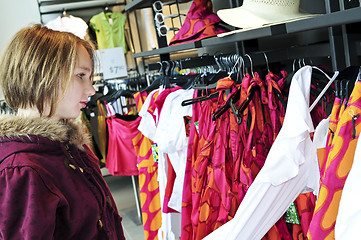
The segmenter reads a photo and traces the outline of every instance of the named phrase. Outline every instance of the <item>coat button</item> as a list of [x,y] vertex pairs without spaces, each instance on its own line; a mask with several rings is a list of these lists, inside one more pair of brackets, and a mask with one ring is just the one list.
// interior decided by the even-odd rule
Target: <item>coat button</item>
[[98,222],[98,226],[101,230],[103,228],[103,224],[101,220],[99,218]]
[[67,165],[72,168],[74,170],[76,170],[76,167],[72,164]]

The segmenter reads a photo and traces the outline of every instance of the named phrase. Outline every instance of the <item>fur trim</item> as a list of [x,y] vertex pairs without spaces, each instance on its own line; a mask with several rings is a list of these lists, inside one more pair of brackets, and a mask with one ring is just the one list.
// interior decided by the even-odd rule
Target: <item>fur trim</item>
[[2,115],[0,118],[0,137],[22,136],[33,135],[39,135],[43,137],[47,138],[53,141],[68,142],[75,145],[80,149],[83,149],[83,144],[90,144],[90,137],[84,132],[82,127],[75,123],[70,121],[68,122],[56,122],[50,119],[42,118],[39,117],[35,118],[26,118],[14,115]]

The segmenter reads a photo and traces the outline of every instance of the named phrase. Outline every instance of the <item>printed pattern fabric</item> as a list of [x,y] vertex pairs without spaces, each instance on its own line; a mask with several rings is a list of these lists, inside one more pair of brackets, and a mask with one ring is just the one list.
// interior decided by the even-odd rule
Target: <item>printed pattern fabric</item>
[[[248,73],[244,78],[241,86],[236,86],[232,80],[226,78],[218,81],[217,90],[221,93],[219,98],[193,104],[193,116],[190,128],[189,144],[183,194],[182,217],[182,230],[181,239],[201,239],[234,217],[238,207],[252,182],[263,165],[268,151],[272,144],[277,130],[273,126],[280,128],[285,113],[278,107],[280,103],[277,99],[270,96],[275,86],[268,89],[256,73],[253,79]],[[257,91],[249,105],[242,114],[242,122],[239,126],[231,110],[228,111],[215,121],[212,120],[212,114],[239,90],[241,99],[236,104],[238,108],[241,102],[246,99],[251,88],[256,86],[260,87],[261,91]],[[283,217],[268,232],[263,239],[304,239],[299,236],[293,238]],[[268,82],[281,80],[271,74]],[[228,87],[231,93],[227,96],[225,91]],[[194,97],[200,93],[196,91]]]
[[[252,88],[259,87],[260,91],[256,91],[255,94],[244,113],[242,124],[246,132],[247,138],[241,162],[242,162],[242,170],[246,169],[249,174],[246,187],[241,194],[242,198],[240,202],[242,201],[249,187],[263,166],[265,162],[268,152],[270,149],[274,140],[273,138],[277,135],[279,129],[273,129],[272,126],[277,126],[277,123],[281,124],[280,120],[284,118],[284,112],[279,114],[280,118],[275,117],[275,110],[272,104],[269,104],[270,99],[275,104],[276,100],[269,97],[273,89],[268,88],[264,85],[264,81],[261,80],[258,73],[254,73],[254,78],[251,79],[248,74],[242,82],[243,87],[247,90],[247,96]],[[262,239],[293,239],[287,228],[287,225],[283,216],[267,233]],[[268,74],[268,84],[272,84],[272,77],[276,77],[271,73]],[[247,131],[247,119],[252,119],[249,129]],[[266,111],[267,105],[269,109]]]
[[[158,231],[161,226],[162,221],[161,212],[161,208],[159,190],[159,184],[157,180],[158,164],[154,161],[152,151],[152,141],[144,136],[140,131],[137,136],[133,138],[134,149],[135,149],[137,156],[137,160],[139,175],[139,187],[141,203],[142,215],[145,239],[148,240],[158,239]],[[136,102],[138,113],[142,107],[145,100],[147,96],[147,92],[138,92],[133,96]]]
[[213,13],[213,9],[211,0],[194,0],[187,14],[183,24],[181,28],[178,33],[174,35],[169,44],[170,46],[182,43],[192,42],[200,40],[206,38],[215,36],[218,34],[226,32],[225,29],[217,25],[221,20],[217,15]]
[[360,119],[359,117],[361,113],[361,83],[357,82],[349,99],[346,110],[341,110],[340,119],[337,125],[337,128],[333,138],[332,145],[324,165],[324,171],[321,177],[320,190],[313,217],[310,226],[308,234],[308,239],[334,239],[335,237],[334,229],[343,188],[347,177],[352,165],[357,142],[361,129]]

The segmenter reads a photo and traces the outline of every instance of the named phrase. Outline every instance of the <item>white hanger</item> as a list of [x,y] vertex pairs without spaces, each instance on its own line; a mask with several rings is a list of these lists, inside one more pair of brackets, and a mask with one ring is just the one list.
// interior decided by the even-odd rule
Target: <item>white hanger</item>
[[319,68],[315,66],[312,66],[312,68],[316,69],[323,73],[329,80],[329,81],[321,92],[317,97],[310,107],[309,108],[309,112],[311,112],[316,105],[323,96],[330,86],[334,81],[338,75],[339,73],[339,71],[335,71],[335,72],[331,79],[324,71]]

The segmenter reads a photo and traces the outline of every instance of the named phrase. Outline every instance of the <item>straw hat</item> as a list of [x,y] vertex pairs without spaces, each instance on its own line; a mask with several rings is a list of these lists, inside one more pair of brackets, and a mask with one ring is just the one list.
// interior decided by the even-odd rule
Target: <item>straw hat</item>
[[315,14],[311,14],[300,11],[299,6],[300,0],[244,0],[242,6],[235,8],[219,10],[217,13],[221,20],[230,25],[235,27],[242,28],[253,28],[262,27],[262,26],[280,23],[316,16]]

